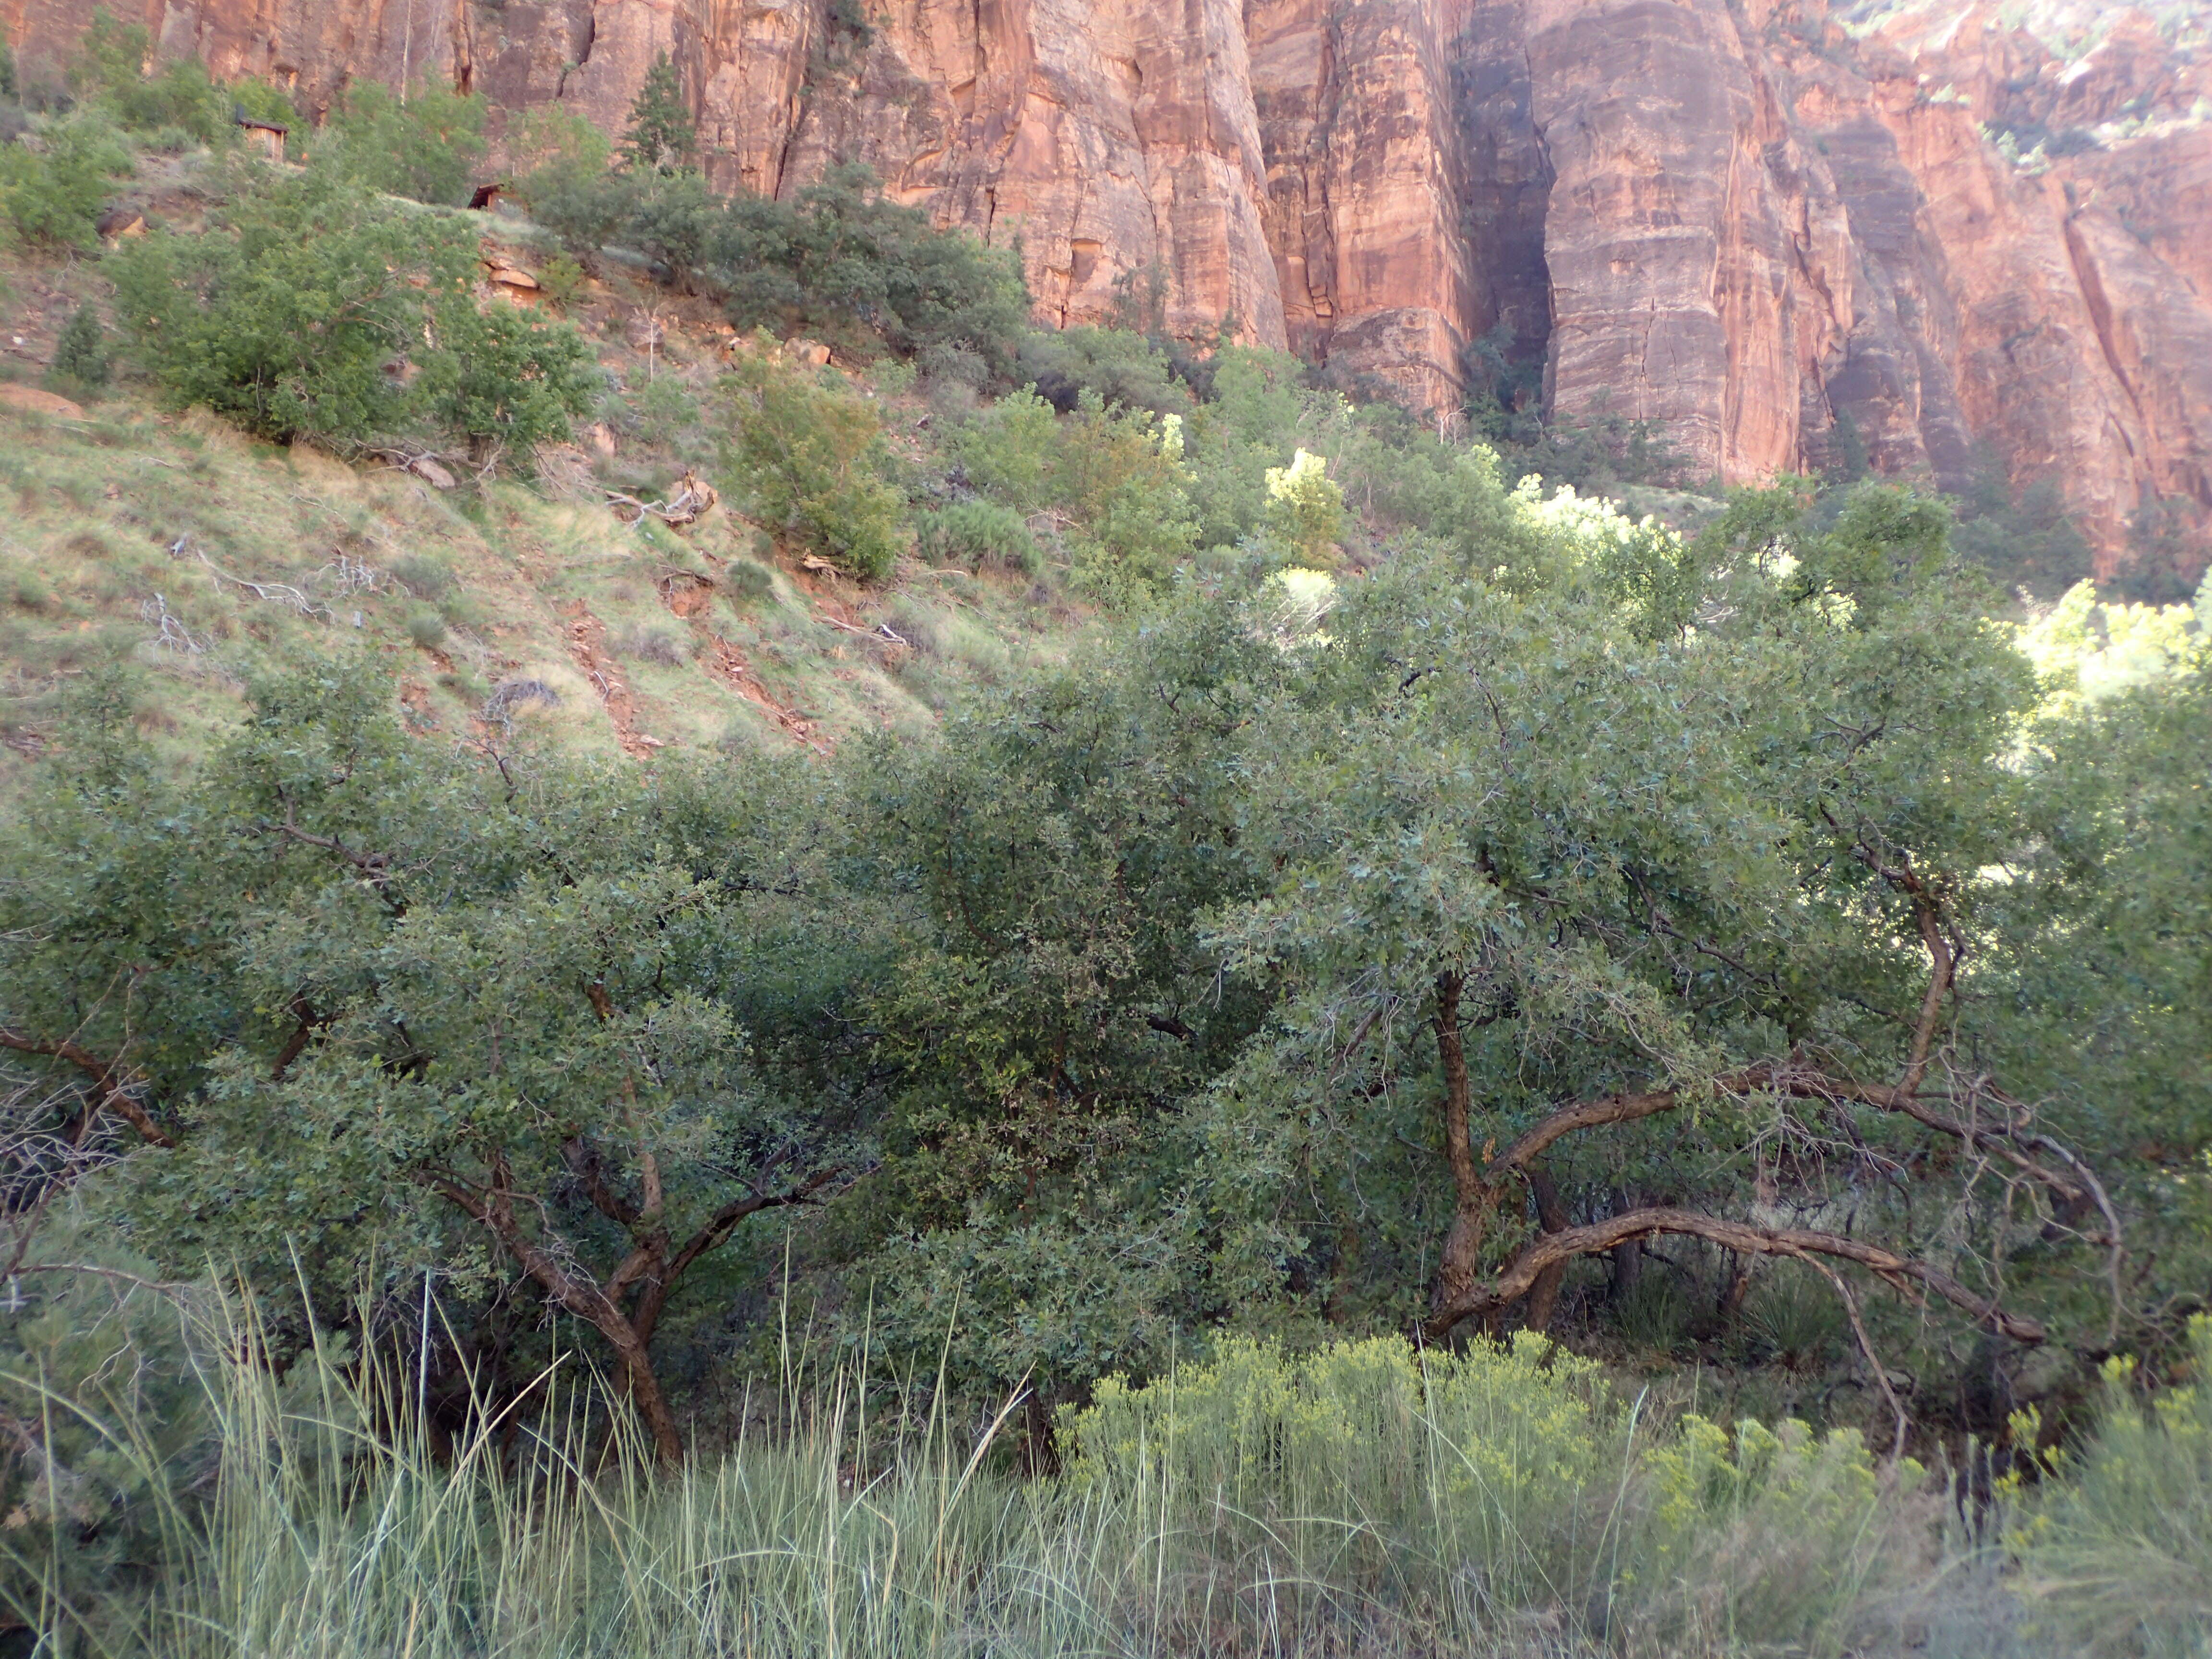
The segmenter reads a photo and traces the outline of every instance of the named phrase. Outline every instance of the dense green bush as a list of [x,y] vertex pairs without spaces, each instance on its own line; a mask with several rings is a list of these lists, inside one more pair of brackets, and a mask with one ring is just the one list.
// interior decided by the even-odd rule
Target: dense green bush
[[902,498],[887,479],[889,462],[879,413],[871,402],[847,390],[785,368],[762,357],[744,362],[731,377],[741,406],[729,461],[732,477],[752,495],[759,521],[794,552],[822,557],[846,574],[861,580],[880,580],[890,573],[898,554]]
[[126,130],[153,134],[166,130],[187,135],[191,142],[211,146],[228,143],[233,136],[231,92],[214,81],[199,58],[187,55],[148,74],[152,51],[149,32],[142,25],[123,25],[104,9],[95,11],[68,73],[68,83],[81,100],[101,107]]
[[80,306],[59,336],[52,368],[54,375],[82,388],[96,389],[106,384],[111,368],[104,327],[95,307],[88,301]]
[[1010,394],[961,427],[951,444],[968,483],[1019,515],[1052,510],[1063,519],[1079,580],[1097,596],[1125,603],[1157,589],[1196,549],[1198,526],[1191,499],[1181,416],[1157,416],[1147,409],[1108,408],[1096,389],[1085,388],[1072,416],[1055,416],[1050,404],[1032,390]]
[[307,437],[344,447],[419,429],[521,446],[560,435],[587,405],[595,375],[588,347],[569,325],[478,307],[473,297],[474,239],[465,226],[381,203],[361,185],[316,167],[297,176],[250,176],[204,234],[155,234],[116,257],[117,315],[135,353],[172,399],[215,409],[259,435],[283,441]]
[[114,195],[116,182],[128,174],[131,163],[128,149],[96,111],[81,112],[46,130],[42,148],[36,151],[21,144],[0,143],[0,199],[17,234],[34,246],[91,252],[99,246],[96,224],[100,213]]
[[517,452],[568,436],[574,419],[587,411],[605,379],[588,341],[574,328],[497,301],[483,307],[460,295],[435,307],[429,349],[422,354],[415,398],[434,428],[465,436],[480,455],[495,445]]
[[738,325],[820,337],[851,356],[969,353],[994,374],[1011,374],[1027,324],[1028,301],[1018,257],[1010,250],[988,248],[963,232],[933,230],[925,213],[884,200],[866,168],[844,166],[786,202],[750,196],[721,198],[695,172],[638,167],[608,172],[581,152],[556,155],[525,178],[521,191],[535,215],[580,256],[614,242],[647,254],[669,282],[720,299]]
[[360,81],[349,87],[344,101],[304,146],[304,155],[313,166],[369,190],[408,197],[430,204],[460,205],[467,201],[485,147],[483,131],[488,106],[482,96],[426,82],[401,97],[374,82]]
[[1020,514],[997,501],[980,501],[957,502],[924,518],[918,529],[918,552],[933,564],[955,564],[971,569],[1035,573],[1042,565],[1042,553]]
[[1107,407],[1164,414],[1188,412],[1194,401],[1188,388],[1175,378],[1169,356],[1146,337],[1126,331],[1086,328],[1032,331],[1023,338],[1016,375],[1064,414],[1074,412],[1085,392],[1093,392]]

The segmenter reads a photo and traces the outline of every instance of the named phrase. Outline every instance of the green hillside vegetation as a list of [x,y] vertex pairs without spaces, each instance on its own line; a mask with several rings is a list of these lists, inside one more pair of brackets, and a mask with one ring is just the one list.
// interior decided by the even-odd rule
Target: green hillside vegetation
[[[2201,1015],[2212,986],[2212,604],[2110,603],[2083,582],[2026,611],[1988,578],[2000,536],[1913,489],[1840,477],[1704,497],[1669,488],[1650,433],[1501,428],[1489,444],[1225,338],[1203,352],[1132,329],[1032,331],[1017,264],[838,173],[786,204],[715,198],[694,171],[675,66],[657,68],[620,143],[556,118],[511,135],[522,212],[466,210],[482,106],[363,89],[280,167],[241,154],[217,103],[276,96],[147,64],[144,36],[106,22],[0,180],[24,370],[0,389],[0,1096],[9,1115],[0,1231],[0,1627],[27,1650],[99,1654],[820,1654],[2193,1655],[2212,1628],[2212,1110]],[[1992,490],[1979,512],[2039,524],[2038,580],[2072,556],[2048,506]]]

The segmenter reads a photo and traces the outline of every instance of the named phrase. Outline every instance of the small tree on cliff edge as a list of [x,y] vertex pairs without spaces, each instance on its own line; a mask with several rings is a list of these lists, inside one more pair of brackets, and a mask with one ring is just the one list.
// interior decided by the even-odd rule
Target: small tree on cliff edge
[[694,122],[684,97],[680,75],[669,55],[664,52],[652,67],[631,108],[629,125],[621,151],[623,167],[672,175],[690,168],[696,161],[696,136]]

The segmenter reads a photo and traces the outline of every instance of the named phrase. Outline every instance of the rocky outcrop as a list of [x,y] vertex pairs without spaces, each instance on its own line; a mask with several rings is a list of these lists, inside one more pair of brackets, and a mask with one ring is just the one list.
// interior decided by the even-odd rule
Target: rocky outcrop
[[[615,130],[656,58],[672,55],[697,111],[708,172],[720,186],[786,194],[843,159],[867,161],[897,197],[1023,252],[1041,317],[1060,325],[1141,317],[1191,338],[1236,337],[1299,349],[1352,385],[1376,382],[1448,415],[1471,360],[1510,366],[1565,419],[1613,415],[1659,423],[1693,475],[1733,480],[1858,462],[1957,489],[1990,466],[2059,482],[2107,574],[2138,555],[2146,516],[2168,532],[2154,555],[2186,571],[2204,561],[2212,495],[2212,126],[2195,113],[2212,80],[2199,51],[2142,12],[2111,13],[2087,51],[2057,51],[1983,0],[1899,7],[1873,31],[1845,32],[1819,0],[114,0],[143,11],[161,53],[199,53],[218,74],[273,76],[319,111],[351,80],[439,77],[484,94],[499,113],[556,102]],[[58,61],[88,14],[76,0],[0,0],[0,21],[28,65]]]

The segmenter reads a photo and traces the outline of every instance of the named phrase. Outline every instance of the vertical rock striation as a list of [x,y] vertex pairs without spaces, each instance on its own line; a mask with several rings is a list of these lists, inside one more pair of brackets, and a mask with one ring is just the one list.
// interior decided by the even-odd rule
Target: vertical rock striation
[[[1470,362],[1534,383],[1555,416],[1658,422],[1692,474],[1734,481],[1848,463],[1961,489],[1988,466],[2058,481],[2108,574],[2140,554],[2130,525],[2148,516],[2181,530],[2156,552],[2185,573],[2203,563],[2212,511],[2212,125],[2197,112],[2212,85],[2201,48],[2132,9],[2107,15],[2091,50],[2061,56],[1986,0],[1901,7],[1873,27],[1845,32],[1820,0],[112,0],[142,14],[162,55],[200,54],[217,74],[274,76],[319,113],[353,80],[436,77],[485,94],[497,112],[558,102],[614,131],[659,53],[676,58],[697,111],[708,173],[720,187],[787,194],[842,160],[868,161],[896,197],[1022,251],[1042,319],[1063,325],[1126,319],[1298,349],[1350,385],[1380,383],[1440,414],[1456,407]],[[52,73],[90,15],[80,0],[0,0],[0,24],[30,69]]]

